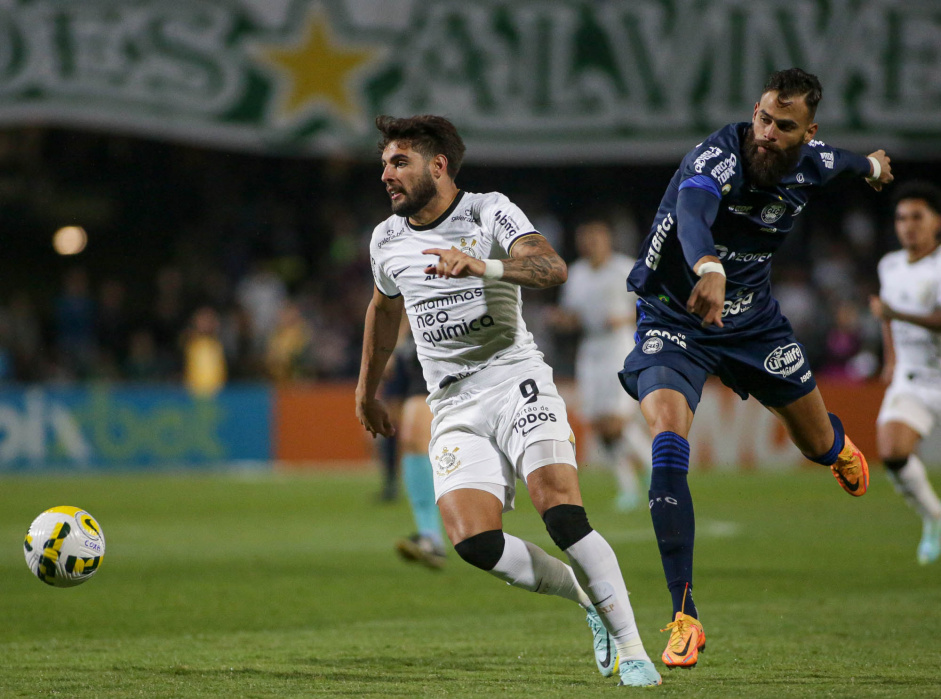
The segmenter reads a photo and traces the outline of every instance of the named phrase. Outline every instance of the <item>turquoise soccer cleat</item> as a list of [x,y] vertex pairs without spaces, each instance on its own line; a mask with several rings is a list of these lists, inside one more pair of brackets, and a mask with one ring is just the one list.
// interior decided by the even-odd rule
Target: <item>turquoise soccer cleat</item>
[[648,660],[631,660],[621,663],[620,668],[620,679],[619,686],[644,687],[662,685],[662,679],[652,662]]
[[917,550],[917,559],[920,565],[926,565],[937,561],[941,555],[941,520],[925,520],[923,526],[923,534]]
[[616,647],[596,610],[590,606],[587,610],[586,620],[593,634],[593,644],[596,664],[601,675],[609,678],[618,668],[618,653]]

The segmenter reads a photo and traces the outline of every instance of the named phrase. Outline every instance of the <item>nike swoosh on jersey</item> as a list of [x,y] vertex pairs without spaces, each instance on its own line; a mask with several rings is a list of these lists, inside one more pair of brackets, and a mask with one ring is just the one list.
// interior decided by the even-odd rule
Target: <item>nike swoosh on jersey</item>
[[521,433],[522,437],[527,435],[531,432],[539,427],[540,427],[547,423],[541,423],[532,427],[527,430],[523,430]]
[[408,269],[408,266],[406,266],[394,272],[392,272],[392,278],[395,279],[403,272],[407,269]]

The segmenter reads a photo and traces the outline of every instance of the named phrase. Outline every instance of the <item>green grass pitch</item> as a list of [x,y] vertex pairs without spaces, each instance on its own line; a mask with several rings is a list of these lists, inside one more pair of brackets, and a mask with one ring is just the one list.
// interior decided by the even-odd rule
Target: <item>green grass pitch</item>
[[[610,476],[586,469],[582,479],[589,519],[617,550],[646,648],[665,676],[660,689],[630,690],[596,674],[584,615],[570,602],[515,590],[460,561],[453,552],[443,573],[400,562],[391,549],[396,536],[410,533],[412,527],[406,503],[376,504],[376,474],[321,474],[5,476],[0,481],[0,697],[575,697],[610,696],[626,692],[691,697],[941,697],[941,564],[919,568],[914,559],[920,524],[879,473],[874,471],[870,493],[860,500],[846,496],[825,468],[783,473],[692,473],[691,482],[697,510],[696,595],[709,645],[694,671],[665,671],[659,662],[671,610],[646,509],[622,515],[613,510]],[[67,504],[86,508],[100,521],[107,539],[107,555],[97,576],[76,589],[52,589],[31,575],[24,564],[22,540],[30,521],[45,508]],[[523,494],[505,528],[558,554]]]

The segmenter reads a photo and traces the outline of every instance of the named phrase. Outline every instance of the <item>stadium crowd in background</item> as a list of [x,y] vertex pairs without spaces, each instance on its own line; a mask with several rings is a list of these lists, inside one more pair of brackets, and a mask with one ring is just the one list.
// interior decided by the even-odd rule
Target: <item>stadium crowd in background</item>
[[[183,381],[184,341],[197,309],[208,306],[216,312],[230,380],[355,379],[362,335],[361,315],[369,300],[368,243],[372,222],[381,218],[387,204],[374,190],[380,174],[378,162],[341,157],[323,160],[261,157],[104,134],[43,129],[0,131],[0,223],[8,265],[0,285],[0,380],[8,382],[106,380]],[[774,290],[819,375],[859,379],[879,375],[881,324],[868,312],[867,297],[878,290],[875,268],[882,254],[897,247],[888,204],[866,200],[858,188],[839,187],[816,203],[817,216],[803,220],[776,256]],[[614,225],[617,249],[636,256],[639,234],[652,220],[662,188],[673,173],[670,166],[489,168],[487,182],[520,202],[538,227],[569,262],[575,258],[574,227],[588,215],[606,217]],[[553,331],[548,319],[556,296],[524,292],[527,322],[560,378],[573,375],[577,336]],[[53,232],[62,225],[83,225],[90,241],[82,253],[69,257],[55,255],[50,244]],[[465,165],[465,187],[475,192],[479,167]],[[921,176],[925,168],[915,164],[910,177]],[[899,163],[899,180],[907,179],[905,163]]]

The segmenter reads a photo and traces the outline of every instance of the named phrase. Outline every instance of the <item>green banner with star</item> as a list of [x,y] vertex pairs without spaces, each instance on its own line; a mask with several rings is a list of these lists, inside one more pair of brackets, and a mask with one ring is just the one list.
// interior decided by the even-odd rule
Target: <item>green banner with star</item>
[[748,119],[769,71],[797,65],[820,75],[825,95],[818,114],[821,138],[863,152],[882,147],[898,157],[941,158],[941,3],[936,0],[789,0],[742,3],[738,0],[635,0],[596,2],[549,0],[433,0],[190,0],[0,0],[0,126],[43,124],[98,129],[278,154],[375,156],[373,118],[378,114],[440,113],[455,120],[468,142],[468,161],[517,164],[538,163],[656,162],[674,160],[703,136],[727,122]]

